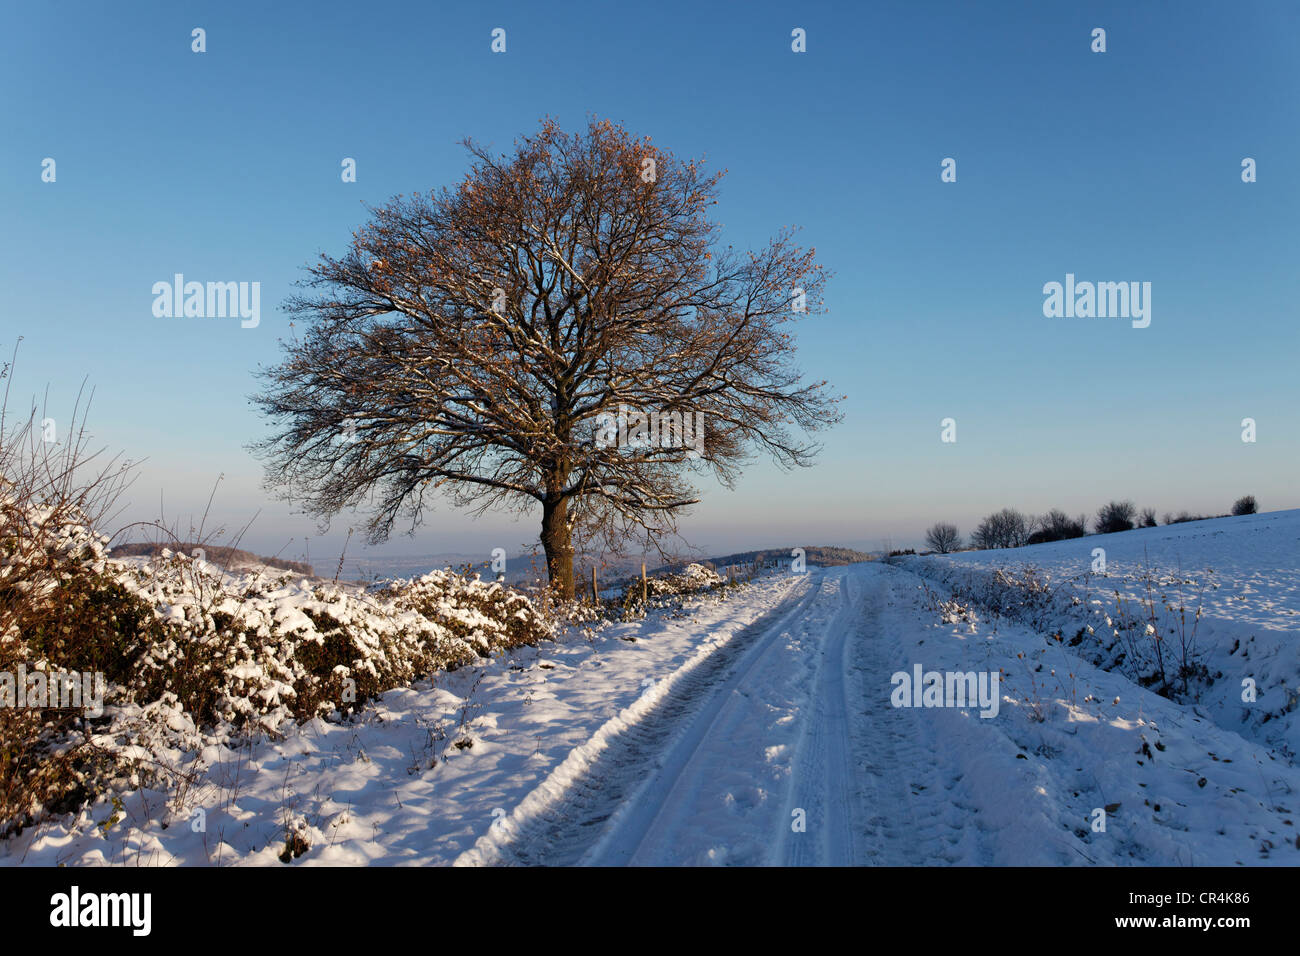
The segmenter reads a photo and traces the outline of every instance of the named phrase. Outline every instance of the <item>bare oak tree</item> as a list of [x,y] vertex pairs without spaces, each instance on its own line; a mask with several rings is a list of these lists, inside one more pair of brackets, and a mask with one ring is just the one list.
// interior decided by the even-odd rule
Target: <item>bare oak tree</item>
[[[687,475],[711,473],[729,488],[754,450],[763,450],[783,467],[808,465],[818,446],[790,437],[789,425],[810,433],[839,419],[825,382],[804,383],[786,326],[804,313],[822,312],[823,268],[784,231],[759,251],[740,252],[720,244],[718,225],[709,218],[722,174],[677,158],[605,120],[572,135],[547,120],[506,157],[466,140],[472,168],[457,187],[390,201],[376,209],[341,258],[322,256],[286,309],[307,328],[280,365],[262,371],[266,386],[254,399],[275,426],[273,435],[255,447],[266,458],[268,483],[325,520],[347,508],[369,507],[368,539],[385,540],[399,519],[416,528],[436,492],[479,513],[491,508],[540,509],[542,542],[552,584],[562,596],[572,596],[574,539],[618,551],[633,538],[652,545],[675,530],[675,516],[699,499]],[[704,422],[703,445],[674,440],[670,428],[633,443],[610,423],[650,412]]]

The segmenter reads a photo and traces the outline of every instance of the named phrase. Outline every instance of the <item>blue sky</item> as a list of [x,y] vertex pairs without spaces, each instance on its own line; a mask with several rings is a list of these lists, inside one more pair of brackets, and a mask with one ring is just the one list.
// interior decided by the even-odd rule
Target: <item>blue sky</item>
[[[755,245],[792,223],[833,272],[826,314],[799,327],[801,367],[849,396],[817,466],[791,475],[756,461],[734,493],[706,485],[704,502],[682,526],[691,542],[713,550],[792,543],[912,543],[938,518],[968,531],[976,517],[1005,506],[1090,513],[1113,496],[1158,509],[1220,513],[1248,491],[1269,511],[1300,506],[1296,294],[1300,143],[1300,7],[1286,2],[1061,4],[560,3],[550,4],[7,4],[1,26],[0,277],[5,293],[0,348],[23,336],[14,391],[23,400],[48,388],[55,418],[64,418],[83,377],[96,389],[91,421],[98,443],[142,459],[129,519],[200,512],[219,474],[216,519],[233,529],[261,511],[244,545],[268,553],[337,555],[347,515],[328,537],[261,490],[261,468],[244,447],[267,432],[249,401],[257,366],[276,363],[288,320],[277,308],[318,252],[341,253],[369,203],[454,182],[467,168],[460,140],[469,136],[504,150],[549,114],[569,128],[606,116],[672,150],[728,169],[718,210],[729,243]],[[151,286],[179,272],[192,279],[261,282],[262,324],[242,330],[237,319],[154,318]],[[1140,330],[1121,319],[1044,318],[1042,286],[1069,273],[1082,280],[1151,282],[1152,325]],[[467,518],[442,506],[414,539],[395,537],[389,553],[487,552],[535,538],[533,519]],[[342,157],[357,159],[357,183],[340,181]],[[940,442],[942,418],[957,419],[957,443]],[[507,53],[490,52],[492,28],[507,30]],[[957,183],[939,181],[944,157],[957,159]],[[1258,421],[1257,443],[1240,441],[1242,418]],[[191,53],[192,28],[207,30],[207,53]],[[807,30],[807,53],[790,51],[792,28]],[[1241,182],[1242,158],[1257,160],[1258,182]],[[1107,52],[1090,51],[1092,28],[1107,30]],[[56,159],[57,182],[40,181],[44,157]]]

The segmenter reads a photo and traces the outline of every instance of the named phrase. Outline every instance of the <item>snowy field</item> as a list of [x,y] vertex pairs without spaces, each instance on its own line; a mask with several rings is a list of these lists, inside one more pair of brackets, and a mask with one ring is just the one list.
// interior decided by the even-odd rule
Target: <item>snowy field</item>
[[[1192,522],[1088,537],[1003,551],[982,551],[915,559],[907,566],[947,584],[980,582],[1000,567],[1014,578],[1034,570],[1053,592],[1050,605],[1029,615],[1044,631],[1061,631],[1068,641],[1081,626],[1093,628],[1076,647],[1076,652],[1107,659],[1104,649],[1122,620],[1159,631],[1166,654],[1181,660],[1183,638],[1194,645],[1196,659],[1215,679],[1194,694],[1197,710],[1227,729],[1267,743],[1293,759],[1300,753],[1300,541],[1300,511],[1295,510]],[[1134,647],[1123,633],[1117,646],[1128,651],[1127,672],[1138,658],[1151,662],[1154,653],[1149,641]],[[1243,679],[1255,683],[1255,702],[1242,701]],[[1104,550],[1105,570],[1095,571],[1096,549]]]
[[[722,597],[691,598],[684,612],[655,612],[645,621],[610,625],[586,637],[579,631],[387,694],[347,724],[312,720],[277,739],[171,755],[194,771],[184,791],[107,793],[88,811],[29,829],[0,847],[3,864],[225,865],[460,864],[1300,865],[1300,771],[1294,766],[1299,650],[1300,511],[1201,522],[1024,548],[774,574]],[[1177,634],[1167,606],[1201,607],[1194,654],[1202,670],[1166,696],[1145,685],[1143,603],[1148,583],[1165,596],[1153,629],[1172,642]],[[997,707],[899,705],[896,675],[922,672],[998,674]],[[1043,599],[1026,610],[982,608],[972,596],[999,568],[1019,581],[1031,567]],[[1098,546],[1106,550],[1105,573],[1091,570]],[[1255,702],[1242,700],[1247,678],[1258,688]]]

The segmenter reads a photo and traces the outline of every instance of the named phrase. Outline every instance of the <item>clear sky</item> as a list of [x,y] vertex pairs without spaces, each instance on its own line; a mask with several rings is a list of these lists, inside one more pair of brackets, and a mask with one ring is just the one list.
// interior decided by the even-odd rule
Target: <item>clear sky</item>
[[[906,544],[940,518],[968,532],[978,516],[1005,506],[1090,513],[1113,496],[1165,511],[1224,512],[1239,494],[1254,493],[1266,511],[1300,506],[1297,254],[1300,250],[1300,5],[1293,3],[720,3],[6,3],[0,29],[0,285],[0,349],[23,336],[14,391],[23,400],[48,388],[55,419],[64,417],[83,378],[96,389],[91,422],[98,443],[145,461],[132,492],[132,519],[200,512],[218,474],[217,520],[238,527],[261,510],[244,546],[317,560],[338,551],[347,515],[328,537],[261,489],[261,467],[245,448],[267,430],[248,400],[257,366],[276,363],[288,320],[277,308],[318,252],[342,253],[367,204],[452,183],[466,171],[465,136],[505,149],[549,114],[569,128],[605,116],[675,152],[727,168],[719,211],[729,243],[755,245],[792,223],[833,272],[826,314],[799,327],[800,365],[849,397],[816,467],[789,475],[758,461],[733,493],[712,487],[684,527],[691,542],[712,550],[797,543]],[[151,287],[178,272],[193,280],[261,282],[262,324],[247,330],[235,319],[155,318]],[[1151,282],[1151,326],[1137,330],[1124,318],[1045,318],[1043,286],[1070,273],[1082,280]],[[389,553],[485,552],[536,538],[534,520],[472,519],[440,506],[415,539],[394,538]],[[342,158],[356,158],[357,183],[341,182]],[[944,417],[957,420],[957,442],[939,440]],[[941,182],[941,160],[956,159],[957,182]],[[206,29],[206,53],[191,52],[192,28]],[[1244,417],[1257,420],[1257,442],[1240,440]],[[506,29],[506,53],[490,51],[494,27]],[[1091,52],[1093,28],[1106,29],[1106,53]],[[1257,182],[1241,181],[1244,157],[1256,159]],[[806,30],[806,53],[791,51],[793,28]],[[45,157],[56,160],[56,182],[41,181]]]

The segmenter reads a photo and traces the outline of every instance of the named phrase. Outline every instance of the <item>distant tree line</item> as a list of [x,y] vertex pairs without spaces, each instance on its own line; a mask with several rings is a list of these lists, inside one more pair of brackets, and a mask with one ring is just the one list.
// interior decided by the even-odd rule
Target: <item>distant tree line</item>
[[[1042,515],[1029,515],[1012,508],[1005,508],[984,518],[971,534],[969,548],[977,550],[1011,548],[1081,537],[1089,534],[1089,520],[1085,514],[1073,518],[1060,509],[1053,509]],[[1155,508],[1138,509],[1132,501],[1110,501],[1099,509],[1092,523],[1092,533],[1107,534],[1158,526]],[[925,540],[927,547],[935,553],[948,553],[963,550],[963,541],[957,526],[939,521],[926,531]],[[1245,495],[1233,503],[1231,514],[1237,516],[1257,513],[1258,507],[1254,495]],[[1194,515],[1182,510],[1177,516],[1166,512],[1163,523],[1169,525],[1228,515]]]

